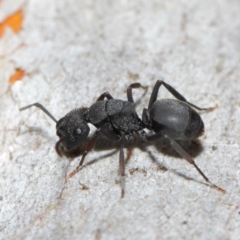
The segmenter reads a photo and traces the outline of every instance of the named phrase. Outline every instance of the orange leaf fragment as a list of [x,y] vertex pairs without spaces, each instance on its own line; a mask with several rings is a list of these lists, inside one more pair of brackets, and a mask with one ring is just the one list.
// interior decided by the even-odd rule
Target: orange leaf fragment
[[23,70],[19,69],[16,69],[15,74],[10,77],[9,82],[12,84],[24,77],[26,74]]
[[24,11],[20,10],[14,13],[14,14],[10,16],[1,23],[0,24],[0,38],[3,35],[4,31],[5,28],[8,27],[12,28],[13,31],[17,33],[18,32],[22,29],[23,13],[23,12]]

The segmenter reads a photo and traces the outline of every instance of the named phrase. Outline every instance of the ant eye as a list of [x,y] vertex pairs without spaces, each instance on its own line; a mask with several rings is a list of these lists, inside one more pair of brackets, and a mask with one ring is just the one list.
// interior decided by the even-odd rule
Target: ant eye
[[77,135],[81,135],[82,131],[80,128],[78,128],[74,130],[74,133]]

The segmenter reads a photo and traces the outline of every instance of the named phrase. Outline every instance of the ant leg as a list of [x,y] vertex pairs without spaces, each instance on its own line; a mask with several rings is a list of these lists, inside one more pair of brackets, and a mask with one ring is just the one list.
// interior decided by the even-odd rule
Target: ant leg
[[169,139],[171,146],[176,150],[178,154],[195,167],[196,169],[204,179],[205,181],[209,183],[211,187],[217,189],[217,190],[223,192],[221,193],[225,193],[227,192],[223,189],[217,186],[211,182],[210,181],[201,170],[196,164],[194,160],[177,142],[170,138],[166,135],[164,136]]
[[147,140],[149,141],[153,141],[157,140],[161,138],[167,138],[169,141],[171,145],[182,158],[183,158],[195,167],[200,174],[204,179],[204,180],[210,184],[210,186],[222,192],[222,193],[226,193],[226,190],[223,189],[217,186],[211,182],[210,181],[196,164],[194,160],[178,143],[166,135],[163,135],[165,134],[159,132],[159,133],[154,134],[147,136]]
[[157,133],[151,135],[147,135],[147,141],[155,141],[162,138],[166,138],[165,137],[161,132]]
[[81,168],[85,159],[86,156],[92,149],[93,148],[97,138],[100,131],[100,129],[97,129],[97,130],[93,135],[89,142],[88,143],[87,147],[84,153],[83,154],[80,162],[76,169],[71,173],[70,173],[68,177],[69,177],[69,178],[74,176]]
[[36,103],[28,105],[19,109],[21,111],[22,111],[31,107],[34,106],[39,108],[47,115],[55,122],[57,123],[57,121],[47,109],[41,104],[36,102]]
[[103,93],[98,97],[96,101],[100,101],[105,99],[103,98],[107,98],[109,100],[114,98],[108,93],[110,92],[105,92]]
[[119,155],[119,172],[120,176],[121,192],[121,198],[125,197],[124,196],[124,189],[125,181],[124,177],[125,173],[125,169],[124,154],[122,143],[121,145]]
[[215,109],[213,108],[201,108],[189,102],[177,91],[171,86],[163,81],[164,80],[157,80],[157,81],[153,89],[153,91],[151,95],[148,107],[148,109],[150,109],[153,103],[156,101],[159,89],[162,84],[163,84],[166,89],[176,98],[181,101],[186,103],[198,110],[203,111],[201,110],[205,110],[209,111]]
[[130,85],[129,85],[127,89],[127,97],[128,101],[134,103],[133,97],[132,94],[132,89],[135,88],[143,88],[146,92],[148,88],[148,86],[143,86],[139,83],[134,83]]

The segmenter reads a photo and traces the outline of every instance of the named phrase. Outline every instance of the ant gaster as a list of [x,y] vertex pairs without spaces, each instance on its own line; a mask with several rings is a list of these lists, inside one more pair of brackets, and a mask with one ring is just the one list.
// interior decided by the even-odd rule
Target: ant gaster
[[[127,90],[127,101],[115,99],[107,92],[101,94],[95,103],[89,108],[80,108],[73,110],[58,121],[57,121],[45,107],[38,103],[29,105],[20,109],[21,111],[34,106],[38,107],[47,114],[50,118],[56,122],[57,134],[60,138],[55,147],[57,152],[60,156],[65,155],[88,141],[89,129],[89,122],[97,128],[97,129],[88,143],[85,151],[78,166],[69,176],[70,177],[80,170],[83,164],[86,155],[92,149],[100,131],[110,140],[120,140],[119,163],[119,171],[121,179],[122,198],[124,195],[124,178],[125,168],[123,148],[129,146],[133,139],[133,134],[135,134],[144,141],[153,141],[162,138],[167,138],[170,142],[171,146],[186,160],[196,168],[201,175],[212,187],[217,189],[222,192],[226,191],[211,183],[208,179],[195,163],[188,153],[184,151],[180,145],[174,140],[192,140],[196,139],[204,133],[204,125],[200,116],[193,108],[200,110],[211,110],[214,108],[200,108],[187,101],[185,98],[172,87],[159,79],[155,85],[149,101],[148,108],[143,110],[142,121],[138,116],[135,110],[135,106],[132,94],[132,88],[140,88],[148,89],[139,83],[135,83],[130,85]],[[179,100],[167,99],[157,100],[158,91],[161,85],[164,85],[169,92]],[[155,131],[155,134],[147,135],[144,128]]]
[[[194,108],[200,111],[210,111],[215,108],[201,108],[189,102],[178,92],[174,88],[168,84],[161,80],[158,80],[155,85],[152,92],[149,102],[148,109],[144,108],[142,115],[142,121],[145,127],[155,132],[155,134],[150,135],[146,136],[148,141],[155,141],[162,138],[167,138],[172,146],[176,151],[179,155],[195,167],[202,177],[213,187],[224,193],[227,191],[213,184],[209,180],[201,170],[196,164],[194,160],[175,140],[194,140],[201,136],[204,132],[204,124],[200,116],[193,108]],[[157,100],[158,91],[162,84],[177,100],[173,99],[167,99]]]

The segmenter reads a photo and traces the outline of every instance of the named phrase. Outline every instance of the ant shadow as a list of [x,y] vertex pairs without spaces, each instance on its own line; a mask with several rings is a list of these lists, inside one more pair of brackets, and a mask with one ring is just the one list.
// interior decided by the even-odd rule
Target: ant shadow
[[[144,152],[148,154],[150,160],[156,165],[158,170],[165,171],[169,171],[176,175],[185,179],[189,180],[206,185],[206,183],[199,181],[180,172],[175,170],[168,167],[163,163],[159,161],[157,157],[147,148],[152,145],[160,153],[166,156],[170,156],[176,158],[184,160],[171,146],[167,139],[162,139],[155,142],[144,142],[137,138],[135,138],[132,144],[127,149],[127,153],[125,159],[126,166],[131,157],[133,149],[137,148]],[[81,169],[93,164],[97,162],[113,155],[119,152],[120,146],[120,141],[112,141],[107,138],[101,133],[98,138],[92,151],[99,152],[105,151],[112,150],[111,152],[96,157],[92,159],[87,161],[81,168]],[[203,148],[199,140],[195,140],[191,142],[187,141],[178,141],[179,144],[194,158],[202,152]],[[77,157],[79,157],[84,153],[86,145],[83,145],[73,152],[64,155],[69,158],[70,161]],[[86,158],[91,158],[89,155],[91,154],[90,152]],[[115,159],[118,160],[118,155]],[[186,164],[190,164],[187,162],[186,160]]]
[[[165,156],[169,156],[183,160],[181,156],[174,150],[167,139],[163,139],[152,142],[144,142],[136,137],[131,145],[127,149],[127,153],[125,159],[126,166],[131,157],[133,149],[137,148],[144,152],[148,154],[150,160],[156,165],[158,170],[165,171],[169,171],[176,175],[185,179],[193,181],[202,184],[207,185],[206,183],[199,181],[184,174],[168,167],[162,162],[159,161],[157,157],[147,148],[152,145],[157,151]],[[107,138],[102,134],[100,133],[97,139],[92,151],[100,152],[105,151],[110,151],[109,153],[103,154],[91,159],[91,151],[87,156],[85,163],[81,168],[81,169],[93,164],[97,162],[113,155],[119,152],[120,146],[120,141],[112,141]],[[177,141],[185,151],[189,153],[191,157],[195,158],[197,156],[202,152],[203,148],[199,140],[195,140],[191,142],[189,141]],[[64,152],[64,156],[66,156],[70,162],[71,161],[76,158],[82,156],[86,149],[89,138],[87,142],[83,144],[73,151],[69,152]],[[29,131],[34,132],[41,134],[45,138],[54,141],[52,137],[45,131],[40,127],[29,127],[28,125],[28,130],[24,131],[23,130],[23,134],[29,132]],[[118,162],[118,155],[116,159]]]

